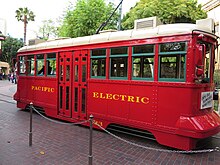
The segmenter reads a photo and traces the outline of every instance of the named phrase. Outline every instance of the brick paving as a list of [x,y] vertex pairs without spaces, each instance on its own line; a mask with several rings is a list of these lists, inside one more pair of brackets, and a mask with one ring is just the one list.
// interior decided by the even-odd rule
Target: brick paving
[[[89,129],[85,127],[77,126],[63,125],[51,122],[36,114],[33,115],[33,144],[31,148],[28,144],[29,122],[29,112],[17,110],[15,103],[10,96],[12,96],[16,89],[16,85],[12,84],[7,81],[0,81],[0,165],[88,165],[89,141]],[[94,130],[93,133],[93,165],[216,165],[220,164],[220,152],[216,152],[195,154],[182,154],[176,153],[160,152],[153,150],[149,150],[137,147],[118,140],[102,131]],[[153,141],[116,133],[121,137],[127,140],[134,142],[143,146],[153,147],[159,149],[169,149]],[[217,138],[213,138],[207,143],[206,148],[213,148],[217,146],[219,147],[220,141],[220,134],[217,134]],[[7,98],[7,102],[1,101]]]

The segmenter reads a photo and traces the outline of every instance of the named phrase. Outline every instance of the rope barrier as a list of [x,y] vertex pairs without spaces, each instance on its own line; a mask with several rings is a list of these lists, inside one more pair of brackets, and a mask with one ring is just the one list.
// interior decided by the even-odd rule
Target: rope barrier
[[32,118],[33,110],[38,114],[45,119],[58,124],[73,125],[80,125],[84,123],[89,122],[90,124],[90,130],[89,147],[89,153],[88,157],[89,161],[89,165],[92,165],[93,158],[92,151],[92,140],[93,124],[93,117],[94,116],[90,115],[89,120],[87,120],[75,123],[66,123],[54,120],[51,119],[43,115],[38,111],[36,109],[33,105],[32,101],[30,104],[30,123],[29,140],[29,146],[32,146]]
[[49,118],[43,115],[38,111],[37,112],[36,108],[33,107],[35,106],[32,106],[33,110],[42,117],[47,120],[51,122],[58,123],[56,124],[70,125],[79,125],[89,122],[89,120],[87,120],[75,123],[67,123],[55,120]]
[[[161,149],[149,147],[140,145],[133,142],[131,142],[120,137],[110,132],[98,124],[94,122],[91,123],[94,124],[100,128],[102,130],[108,134],[119,140],[134,146],[142,148],[149,150],[152,150],[160,152],[176,153],[187,154],[203,153],[218,152],[219,152],[219,147],[217,147],[213,149],[196,150],[185,151],[179,150],[175,150]],[[58,124],[73,125],[80,125],[89,122],[91,122],[91,119],[75,123],[66,123],[54,120],[47,117],[43,115],[33,107],[35,106],[31,105],[31,108],[38,114],[45,119]],[[91,130],[91,125],[90,128]],[[92,161],[91,159],[90,161]]]
[[172,150],[164,149],[160,149],[149,147],[144,146],[128,141],[118,136],[117,136],[103,128],[103,127],[96,123],[92,123],[94,124],[107,133],[115,138],[131,145],[133,145],[137,147],[143,148],[148,150],[152,150],[160,152],[176,153],[189,154],[200,153],[215,152],[213,151],[219,152],[219,147],[214,148],[216,149],[212,149],[196,150],[186,151]]

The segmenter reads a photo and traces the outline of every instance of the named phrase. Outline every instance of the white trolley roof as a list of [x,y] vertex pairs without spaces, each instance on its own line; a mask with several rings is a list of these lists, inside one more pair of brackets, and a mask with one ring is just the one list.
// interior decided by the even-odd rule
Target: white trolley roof
[[94,44],[110,42],[115,41],[123,41],[137,39],[151,38],[154,37],[163,36],[176,35],[181,34],[192,33],[193,30],[200,30],[205,31],[209,33],[212,33],[211,29],[203,24],[200,23],[198,24],[178,23],[180,24],[172,24],[160,25],[154,28],[141,29],[135,30],[129,30],[123,31],[109,32],[97,34],[89,36],[82,37],[52,40],[53,41],[45,41],[45,42],[34,45],[22,47],[22,48],[18,50],[18,52],[22,52],[47,49],[53,48],[57,48],[75,46],[85,45],[90,44]]

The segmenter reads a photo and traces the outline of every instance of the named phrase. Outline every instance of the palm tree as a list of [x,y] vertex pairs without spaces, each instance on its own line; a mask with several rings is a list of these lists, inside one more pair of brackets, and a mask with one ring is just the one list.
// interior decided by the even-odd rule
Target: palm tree
[[24,22],[24,44],[26,44],[26,35],[27,25],[29,21],[34,21],[35,16],[33,12],[26,7],[22,8],[18,8],[20,9],[16,10],[16,14],[15,18],[16,17],[18,21],[20,21]]

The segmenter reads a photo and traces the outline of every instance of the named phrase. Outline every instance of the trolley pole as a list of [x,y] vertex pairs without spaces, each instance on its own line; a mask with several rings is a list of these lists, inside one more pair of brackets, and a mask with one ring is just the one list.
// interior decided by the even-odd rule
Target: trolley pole
[[32,120],[33,108],[33,104],[31,101],[30,106],[30,125],[29,138],[29,146],[32,146]]
[[92,137],[93,127],[92,129],[93,125],[93,118],[94,118],[92,114],[91,114],[89,118],[90,124],[90,133],[89,146],[89,165],[92,165],[92,158],[93,160],[92,151]]

